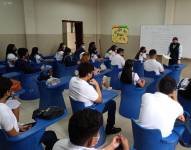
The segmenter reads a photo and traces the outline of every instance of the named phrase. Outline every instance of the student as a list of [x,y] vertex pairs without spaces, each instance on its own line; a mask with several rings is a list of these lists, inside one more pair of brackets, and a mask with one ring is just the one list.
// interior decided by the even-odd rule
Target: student
[[19,59],[16,61],[15,66],[18,70],[23,72],[24,73],[28,74],[37,72],[38,71],[40,70],[36,68],[35,68],[32,66],[31,65],[28,58],[29,58],[28,55],[28,49],[24,48],[20,48],[19,47],[18,52]]
[[182,79],[179,84],[178,87],[178,95],[182,97],[187,100],[191,100],[191,79],[189,78],[184,78],[186,79]]
[[90,55],[92,61],[95,62],[100,56],[99,57],[99,52],[97,50],[95,42],[91,42],[89,45],[88,51]]
[[140,79],[137,73],[133,72],[133,61],[128,59],[127,61],[126,59],[125,65],[120,76],[120,81],[123,83],[130,84],[134,83],[133,84],[138,86],[140,87],[144,87],[145,83],[145,80]]
[[[20,132],[24,132],[31,128],[31,126],[29,125],[22,126],[18,126],[17,120],[14,114],[8,106],[6,105],[8,97],[12,96],[11,95],[11,86],[12,84],[10,80],[6,78],[1,77],[0,80],[0,119],[0,128],[3,129],[4,129],[8,136],[16,136],[20,134],[22,133]],[[41,140],[42,143],[46,145],[46,146],[45,150],[51,150],[54,144],[57,140],[56,134],[52,131],[46,131],[42,137]]]
[[116,45],[112,45],[107,51],[105,55],[105,58],[109,58],[111,60],[113,56],[115,56],[117,52],[117,46]]
[[[93,78],[94,66],[88,63],[83,63],[81,64],[80,64],[78,69],[79,75],[79,77],[72,77],[69,84],[69,96],[75,100],[79,101],[84,103],[85,107],[88,107],[94,104],[95,103],[102,103],[102,94],[98,83],[95,79],[91,79]],[[108,111],[108,116],[106,128],[106,134],[114,134],[120,132],[121,130],[120,128],[116,128],[114,127],[115,121],[116,106],[116,102],[112,100],[105,104],[104,112]]]
[[66,46],[64,53],[62,62],[66,65],[65,66],[69,67],[67,66],[72,66],[77,65],[76,61],[73,61],[73,57],[71,53],[71,49],[67,47]]
[[146,51],[146,47],[141,47],[139,51],[136,55],[135,58],[136,60],[140,60],[142,62],[146,60],[147,58]]
[[[100,127],[103,125],[103,119],[102,114],[95,110],[86,108],[86,109],[76,112],[78,113],[73,114],[69,121],[68,129],[69,135],[69,139],[62,139],[60,140],[54,145],[53,150],[97,150],[93,147],[98,143],[100,137],[99,132]],[[128,141],[125,137],[121,135],[116,135],[118,136],[113,137],[112,142],[108,145],[103,148],[103,150],[114,150],[120,146],[121,144],[122,149],[125,150],[129,150],[129,146]]]
[[171,59],[169,59],[169,65],[179,64],[182,62],[180,62],[182,55],[182,45],[178,42],[178,38],[177,37],[173,37],[172,42],[169,47],[168,56],[169,54]]
[[80,58],[80,63],[90,63],[90,54],[86,52],[82,52],[84,53],[81,53]]
[[124,49],[120,48],[117,49],[117,54],[112,57],[111,61],[111,65],[117,65],[119,69],[122,69],[125,64],[124,53]]
[[17,52],[16,46],[14,44],[10,44],[7,46],[6,53],[6,60],[8,64],[9,67],[11,68],[15,67],[15,63],[18,58],[17,55],[16,50]]
[[153,93],[155,94],[148,93],[144,94],[142,98],[142,102],[140,111],[139,120],[140,125],[145,128],[152,129],[159,129],[161,132],[163,138],[168,137],[172,132],[176,119],[178,119],[184,122],[185,120],[184,116],[183,115],[183,109],[181,105],[177,102],[176,85],[176,81],[173,79],[169,77],[164,77],[159,83],[159,92]]
[[78,62],[79,60],[80,62],[80,54],[83,52],[85,52],[85,47],[84,43],[81,43],[80,47],[77,49],[76,50],[74,54],[74,61]]
[[[5,104],[11,109],[15,116],[17,120],[18,121],[19,121],[20,105],[21,103],[17,100],[12,97],[12,93],[11,92],[10,96],[6,97],[6,101]],[[4,77],[0,77],[0,90],[2,90],[4,85],[7,84],[8,84],[7,86],[9,87],[10,85],[10,89],[11,91],[11,86],[13,85],[12,81],[9,79]],[[1,96],[0,95],[0,100],[4,100],[3,99],[5,100],[5,97]]]
[[157,56],[157,53],[155,49],[151,49],[149,52],[149,59],[144,62],[144,70],[149,71],[153,71],[157,74],[155,75],[160,75],[161,72],[164,72],[164,67],[156,60]]
[[60,43],[59,47],[55,55],[56,60],[58,61],[62,61],[64,53],[66,46],[64,43]]
[[38,47],[33,47],[32,50],[30,57],[30,60],[38,64],[39,64],[43,61],[42,54],[41,56],[38,52]]

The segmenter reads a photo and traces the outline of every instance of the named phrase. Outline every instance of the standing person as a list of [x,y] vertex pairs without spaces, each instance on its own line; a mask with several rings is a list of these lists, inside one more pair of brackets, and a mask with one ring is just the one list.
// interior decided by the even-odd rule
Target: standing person
[[142,46],[138,52],[135,57],[136,60],[140,60],[142,62],[146,60],[147,58],[146,51],[146,47]]
[[8,64],[9,67],[12,68],[15,66],[15,63],[18,58],[17,55],[16,51],[17,51],[15,44],[10,44],[7,46],[6,53],[6,60]]
[[[99,130],[100,128],[103,124],[103,119],[102,114],[97,111],[92,109],[86,108],[72,115],[72,116],[69,121],[68,129],[69,135],[69,139],[62,139],[60,140],[54,145],[53,150],[96,150],[95,146],[99,140]],[[117,135],[113,137],[112,142],[103,148],[103,150],[114,150],[120,146],[123,148],[120,150],[129,150],[129,146],[127,138],[121,135]]]
[[169,64],[170,65],[179,64],[181,63],[182,51],[182,45],[178,42],[178,38],[177,37],[173,37],[172,42],[169,47],[168,55],[170,55]]

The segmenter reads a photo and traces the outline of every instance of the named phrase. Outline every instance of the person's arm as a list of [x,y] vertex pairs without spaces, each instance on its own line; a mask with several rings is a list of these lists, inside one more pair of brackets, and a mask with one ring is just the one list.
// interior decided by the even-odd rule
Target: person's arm
[[162,64],[159,63],[159,72],[164,72],[164,66],[163,68]]
[[137,83],[138,86],[142,88],[145,86],[145,80],[141,79],[139,79],[139,81]]
[[90,82],[90,84],[94,85],[98,95],[98,97],[94,102],[98,103],[102,103],[102,94],[98,83],[95,79],[91,79]]
[[11,131],[7,131],[5,132],[9,135],[7,136],[16,136],[20,133],[18,132],[13,128],[14,129],[9,130]]
[[182,51],[182,45],[180,45],[179,48],[179,53],[178,64],[182,63],[181,62],[182,54],[183,49]]

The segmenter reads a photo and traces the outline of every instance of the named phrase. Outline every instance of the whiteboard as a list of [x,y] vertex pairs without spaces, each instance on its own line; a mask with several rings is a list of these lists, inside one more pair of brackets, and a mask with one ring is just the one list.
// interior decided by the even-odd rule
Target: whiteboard
[[141,26],[140,45],[141,46],[145,46],[148,50],[152,49],[156,49],[158,54],[160,55],[165,54],[167,54],[168,50],[168,48],[171,42],[173,37],[178,37],[179,41],[183,48],[183,52],[182,57],[187,58],[191,58],[191,25],[145,25]]

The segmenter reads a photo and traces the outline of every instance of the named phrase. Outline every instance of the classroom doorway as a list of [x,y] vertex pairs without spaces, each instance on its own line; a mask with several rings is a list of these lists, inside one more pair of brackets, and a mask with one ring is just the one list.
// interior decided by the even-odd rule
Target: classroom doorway
[[73,52],[80,47],[81,43],[83,43],[83,22],[79,21],[72,21],[66,20],[62,20],[62,24],[63,38],[63,42],[66,43],[67,46],[72,49]]

